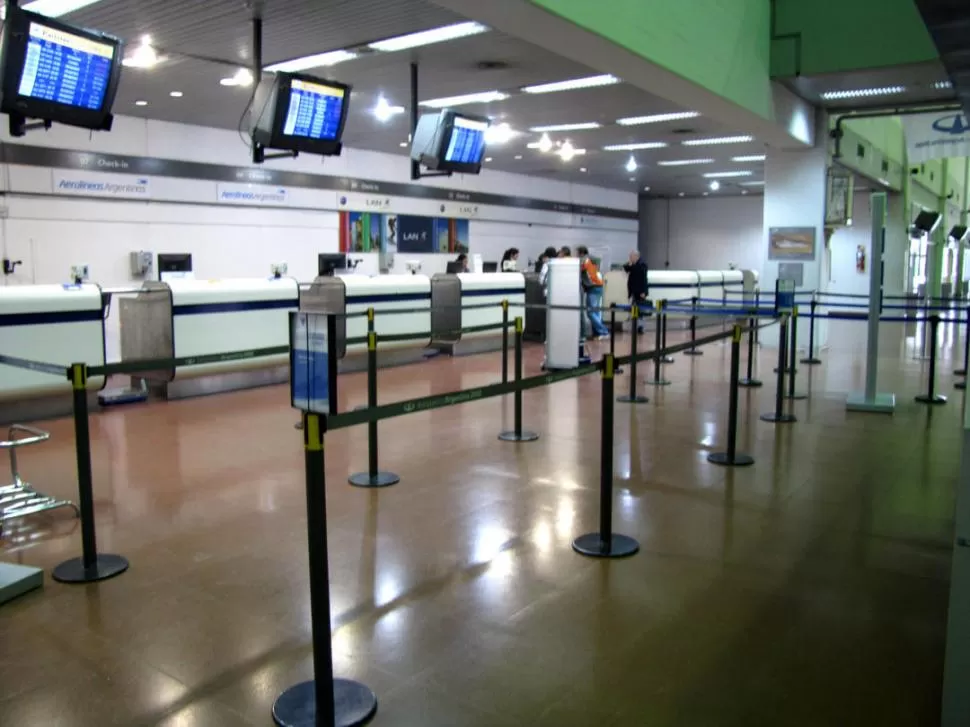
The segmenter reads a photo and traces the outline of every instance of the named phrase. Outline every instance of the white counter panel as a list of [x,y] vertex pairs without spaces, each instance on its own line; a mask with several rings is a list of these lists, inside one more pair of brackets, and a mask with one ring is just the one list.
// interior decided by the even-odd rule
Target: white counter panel
[[[502,320],[501,304],[503,300],[509,300],[509,320],[513,322],[516,317],[525,317],[525,277],[519,273],[462,273],[457,276],[461,282],[462,328],[500,324]],[[501,335],[501,330],[461,335],[463,340],[476,337]],[[467,306],[476,306],[494,303],[494,307],[467,310]]]
[[[428,338],[411,341],[378,343],[379,350],[393,348],[426,347],[430,344],[431,310],[431,281],[427,275],[385,275],[377,277],[344,276],[346,310],[347,314],[365,312],[372,306],[375,311],[375,330],[378,336],[428,333]],[[348,339],[367,336],[367,320],[365,316],[347,318],[346,333]],[[402,314],[382,314],[390,310],[421,309],[417,312]],[[347,352],[366,350],[366,344],[347,345]]]

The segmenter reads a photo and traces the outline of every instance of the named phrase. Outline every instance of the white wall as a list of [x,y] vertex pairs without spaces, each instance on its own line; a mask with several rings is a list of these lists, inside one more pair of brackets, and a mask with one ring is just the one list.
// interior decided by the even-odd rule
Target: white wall
[[760,270],[763,256],[763,199],[759,194],[740,197],[716,197],[651,200],[646,203],[646,259],[650,269],[663,269],[669,251],[669,266],[672,270],[695,269],[726,269],[731,262],[741,269]]
[[[827,289],[841,293],[869,295],[869,267],[872,261],[870,195],[861,192],[854,195],[853,206],[853,226],[835,229],[830,240],[830,281]],[[865,272],[858,272],[856,268],[856,252],[859,245],[864,247],[866,258]]]
[[[287,261],[291,275],[304,282],[316,275],[316,254],[339,249],[337,192],[299,190],[301,205],[312,209],[228,206],[207,202],[216,195],[184,195],[204,203],[80,198],[52,194],[51,169],[4,166],[0,184],[7,193],[0,214],[0,249],[5,257],[24,261],[13,276],[0,276],[0,285],[65,282],[72,264],[88,263],[93,281],[111,286],[132,284],[127,258],[130,251],[192,252],[196,277],[268,276],[270,263]],[[236,132],[117,116],[112,133],[93,133],[62,126],[18,140],[2,137],[5,142],[96,152],[247,166],[249,152]],[[570,226],[571,215],[509,208],[505,217],[516,223],[472,219],[469,230],[471,251],[495,261],[508,246],[521,249],[520,267],[548,245],[611,246],[617,259],[636,247],[636,221],[611,222],[588,217],[578,226]],[[450,189],[527,197],[636,211],[636,194],[494,171],[484,171],[480,176],[460,175],[447,179],[427,179],[421,184]],[[266,168],[395,182],[410,182],[407,157],[346,148],[339,158],[304,157],[266,162]],[[165,178],[152,182],[154,189],[164,187],[168,200],[181,189],[192,190],[215,183]],[[405,258],[420,257],[426,273],[444,271],[449,256],[398,256],[394,268],[402,271]],[[376,272],[376,256],[370,256],[362,270]]]

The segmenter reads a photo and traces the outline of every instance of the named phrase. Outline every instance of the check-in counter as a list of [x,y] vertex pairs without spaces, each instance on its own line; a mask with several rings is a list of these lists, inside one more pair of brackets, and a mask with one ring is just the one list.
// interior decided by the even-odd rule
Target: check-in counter
[[467,333],[457,333],[461,329],[502,324],[503,319],[501,303],[507,299],[509,303],[509,321],[525,315],[526,278],[523,273],[460,273],[435,275],[432,279],[432,344],[438,349],[456,355],[492,350],[500,346],[502,333],[500,329]]

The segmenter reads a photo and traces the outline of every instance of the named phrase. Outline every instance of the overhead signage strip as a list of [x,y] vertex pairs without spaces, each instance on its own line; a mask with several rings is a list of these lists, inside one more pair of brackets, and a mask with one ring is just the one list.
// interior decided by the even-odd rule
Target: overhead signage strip
[[477,192],[468,192],[429,187],[417,184],[378,181],[249,167],[243,167],[158,158],[98,153],[5,143],[0,146],[0,159],[7,164],[116,173],[144,176],[150,175],[173,178],[308,188],[332,191],[439,200],[445,202],[455,202],[633,220],[638,218],[637,211],[549,201],[538,199]]

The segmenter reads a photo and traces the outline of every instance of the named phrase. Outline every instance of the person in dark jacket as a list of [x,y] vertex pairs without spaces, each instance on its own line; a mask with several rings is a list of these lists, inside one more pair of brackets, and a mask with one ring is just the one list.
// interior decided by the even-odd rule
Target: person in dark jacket
[[[647,278],[648,270],[638,251],[632,251],[629,256],[629,262],[622,267],[627,273],[627,291],[630,302],[644,308],[647,300]],[[641,324],[638,328],[638,332],[643,333],[643,328]]]

